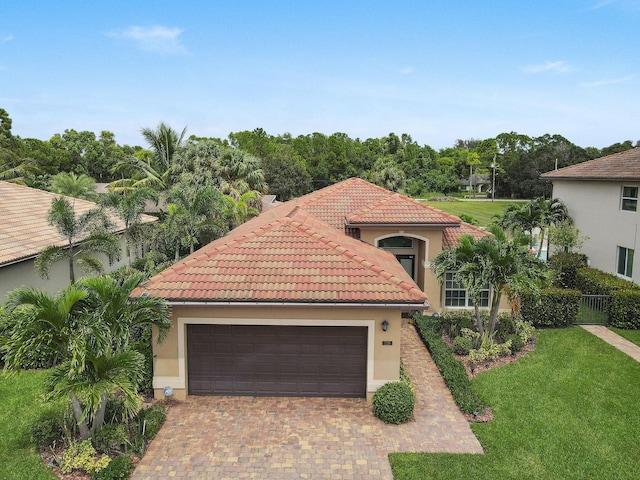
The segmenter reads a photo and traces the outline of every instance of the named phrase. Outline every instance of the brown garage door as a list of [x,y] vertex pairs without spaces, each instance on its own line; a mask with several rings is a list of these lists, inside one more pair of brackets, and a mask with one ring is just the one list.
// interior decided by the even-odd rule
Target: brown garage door
[[198,325],[188,324],[187,333],[189,393],[196,395],[313,396],[365,397],[366,393],[367,342],[367,327],[269,326],[243,325]]

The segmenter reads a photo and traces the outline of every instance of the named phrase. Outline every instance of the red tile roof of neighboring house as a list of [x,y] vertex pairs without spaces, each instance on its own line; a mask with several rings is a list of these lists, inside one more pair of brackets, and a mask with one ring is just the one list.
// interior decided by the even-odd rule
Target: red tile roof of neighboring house
[[300,207],[289,202],[271,209],[231,231],[228,235],[209,244],[153,278],[134,291],[133,296],[144,292],[176,302],[273,302],[326,304],[331,303],[347,304],[351,303],[420,305],[426,303],[426,295],[418,288],[392,254],[345,235]]
[[[0,212],[1,216],[0,231],[0,266],[13,263],[36,256],[46,247],[50,245],[66,246],[66,242],[59,234],[55,227],[49,226],[47,222],[47,215],[51,205],[51,201],[60,195],[7,182],[0,181]],[[95,203],[84,200],[70,198],[78,215],[97,207]],[[124,230],[124,225],[119,219],[112,217],[118,232]],[[144,215],[143,222],[157,221],[155,217]]]
[[640,148],[636,148],[581,163],[542,174],[540,178],[551,180],[594,180],[617,181],[640,181]]

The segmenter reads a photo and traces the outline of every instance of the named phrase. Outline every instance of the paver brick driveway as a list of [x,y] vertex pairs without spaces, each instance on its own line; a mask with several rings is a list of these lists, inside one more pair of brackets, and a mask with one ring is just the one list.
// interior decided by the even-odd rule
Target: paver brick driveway
[[372,406],[363,399],[240,397],[192,397],[170,409],[166,423],[152,444],[131,478],[136,480],[169,478],[258,479],[338,479],[346,480],[391,479],[392,475],[387,455],[391,452],[424,452],[483,453],[482,448],[453,400],[428,352],[412,326],[405,323],[403,330],[402,358],[416,387],[416,405],[413,418],[405,425],[386,425],[372,415]]

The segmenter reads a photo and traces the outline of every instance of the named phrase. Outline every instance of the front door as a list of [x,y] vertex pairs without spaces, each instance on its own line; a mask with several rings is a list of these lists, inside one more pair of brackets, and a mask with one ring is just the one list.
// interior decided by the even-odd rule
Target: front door
[[415,255],[409,255],[403,254],[401,255],[396,255],[396,257],[400,263],[402,265],[409,275],[414,281],[416,280],[415,271]]

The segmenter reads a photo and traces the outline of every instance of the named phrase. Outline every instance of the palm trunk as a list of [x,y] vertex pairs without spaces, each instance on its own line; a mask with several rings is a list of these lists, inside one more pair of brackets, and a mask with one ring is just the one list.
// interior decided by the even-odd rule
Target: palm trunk
[[108,396],[108,392],[104,391],[101,396],[100,404],[98,409],[94,417],[91,428],[90,432],[92,436],[104,426],[104,421]]
[[85,440],[90,438],[91,434],[85,418],[85,420],[82,419],[82,409],[80,403],[78,399],[73,392],[70,393],[71,405],[72,411],[77,424],[79,429],[81,440]]
[[489,337],[493,337],[495,330],[500,305],[500,301],[502,289],[495,289],[492,295],[492,300],[491,305],[489,322],[488,331]]
[[544,243],[545,233],[546,233],[544,228],[541,228],[540,244],[539,247],[537,254],[537,258],[541,258],[541,254]]
[[69,267],[70,279],[70,283],[72,286],[75,282],[74,265],[73,266],[74,260],[73,248],[70,244],[69,249]]
[[474,301],[474,311],[478,333],[482,336],[484,332],[484,327],[480,314],[479,306],[478,302]]

